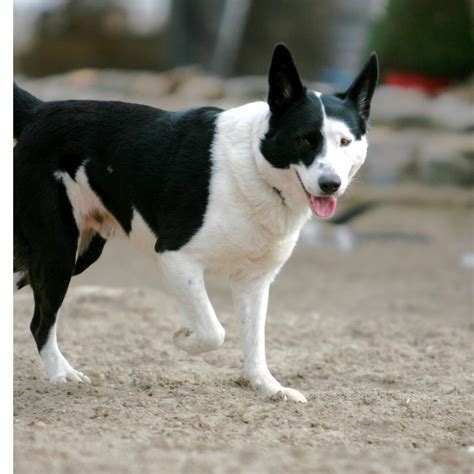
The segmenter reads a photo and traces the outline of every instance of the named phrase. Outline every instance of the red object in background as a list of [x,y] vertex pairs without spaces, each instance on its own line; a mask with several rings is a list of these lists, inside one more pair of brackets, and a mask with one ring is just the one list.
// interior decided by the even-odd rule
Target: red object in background
[[451,84],[450,79],[432,78],[419,74],[394,71],[389,71],[385,76],[385,83],[391,85],[408,88],[413,88],[420,89],[429,94],[435,95]]

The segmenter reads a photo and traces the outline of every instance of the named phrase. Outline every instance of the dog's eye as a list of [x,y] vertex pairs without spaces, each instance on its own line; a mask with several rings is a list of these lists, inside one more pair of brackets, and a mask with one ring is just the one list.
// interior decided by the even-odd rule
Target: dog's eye
[[349,139],[345,138],[341,138],[340,142],[340,146],[345,147],[349,145],[352,141]]

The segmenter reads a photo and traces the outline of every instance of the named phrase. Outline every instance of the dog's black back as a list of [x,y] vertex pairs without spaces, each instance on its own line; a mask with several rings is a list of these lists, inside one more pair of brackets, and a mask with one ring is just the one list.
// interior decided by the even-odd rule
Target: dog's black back
[[[182,246],[201,225],[206,207],[211,168],[209,153],[214,131],[213,125],[220,110],[215,108],[202,108],[181,112],[167,112],[147,106],[117,102],[83,101],[67,101],[43,103],[16,86],[15,91],[15,138],[19,139],[15,151],[15,200],[17,215],[23,217],[17,223],[19,228],[31,235],[34,230],[25,228],[33,217],[26,218],[25,212],[37,213],[36,206],[47,200],[49,205],[53,197],[47,193],[57,193],[62,186],[55,182],[55,172],[67,172],[73,179],[80,166],[84,166],[91,187],[118,222],[126,233],[130,232],[133,208],[137,209],[155,234],[160,236],[156,246],[156,251],[175,250]],[[24,104],[33,106],[29,111]]]
[[167,112],[152,107],[121,102],[73,101],[43,102],[15,85],[14,90],[14,132],[17,143],[14,150],[14,272],[23,272],[17,287],[30,283],[33,288],[37,305],[32,323],[32,330],[40,350],[67,289],[71,276],[84,270],[100,256],[106,239],[97,233],[91,235],[87,245],[77,256],[79,232],[64,183],[56,177],[66,174],[73,179],[82,167],[85,171],[89,185],[126,234],[130,232],[134,208],[138,211],[157,239],[155,251],[177,250],[190,239],[202,224],[207,205],[211,170],[210,151],[216,117],[221,111],[216,108],[201,108],[180,112]]

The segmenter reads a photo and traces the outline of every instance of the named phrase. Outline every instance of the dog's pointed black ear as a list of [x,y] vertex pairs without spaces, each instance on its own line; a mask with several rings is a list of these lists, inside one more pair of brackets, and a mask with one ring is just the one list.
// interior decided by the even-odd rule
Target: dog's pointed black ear
[[366,122],[369,118],[371,101],[376,86],[378,82],[379,74],[378,58],[375,52],[372,52],[367,62],[359,74],[344,94],[341,94],[341,97],[350,101],[356,108],[359,114]]
[[268,103],[272,112],[281,111],[285,109],[291,102],[301,97],[304,93],[305,89],[302,84],[290,52],[284,44],[280,43],[275,47],[269,72],[269,84]]

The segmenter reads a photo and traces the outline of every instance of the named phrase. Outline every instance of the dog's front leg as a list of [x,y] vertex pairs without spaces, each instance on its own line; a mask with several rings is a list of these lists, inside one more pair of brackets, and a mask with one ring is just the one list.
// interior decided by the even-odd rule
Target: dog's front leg
[[241,340],[244,357],[244,371],[251,384],[258,394],[268,396],[281,393],[284,398],[300,402],[306,402],[304,395],[293,389],[282,386],[273,376],[267,367],[265,351],[265,327],[269,290],[272,278],[268,276],[250,282],[232,281],[232,287],[235,310],[240,320],[241,330]]
[[213,350],[223,344],[225,336],[225,331],[218,319],[208,297],[205,286],[202,266],[192,258],[177,251],[168,251],[163,253],[160,260],[161,266],[171,288],[177,299],[181,317],[184,326],[174,333],[173,339],[177,347],[191,354],[197,354]]

